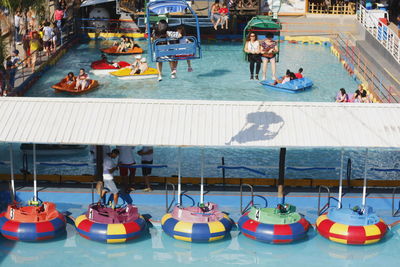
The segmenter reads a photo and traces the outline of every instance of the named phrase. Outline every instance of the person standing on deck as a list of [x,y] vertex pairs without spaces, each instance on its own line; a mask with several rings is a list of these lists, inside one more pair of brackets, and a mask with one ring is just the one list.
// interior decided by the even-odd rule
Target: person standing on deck
[[[124,165],[119,167],[121,177],[125,188],[126,193],[127,192],[135,190],[134,185],[133,187],[135,177],[136,169],[137,168],[132,168],[131,166],[136,164],[133,154],[135,147],[125,146],[116,146],[120,153],[119,156],[119,165]],[[129,171],[129,175],[128,177],[128,173]]]
[[118,169],[118,167],[113,161],[113,159],[117,158],[119,154],[119,153],[118,149],[113,149],[111,152],[106,154],[103,160],[103,177],[104,187],[101,193],[101,199],[105,196],[107,192],[109,192],[113,194],[113,201],[112,208],[116,207],[118,203],[119,191],[116,186],[114,180],[113,172]]
[[[141,164],[153,164],[153,147],[151,146],[143,146],[142,149],[137,152],[141,157]],[[151,174],[151,172],[152,168],[144,167],[142,167],[142,174],[145,180],[146,187],[143,191],[147,192],[151,192],[152,190],[151,186],[150,185],[149,177]]]

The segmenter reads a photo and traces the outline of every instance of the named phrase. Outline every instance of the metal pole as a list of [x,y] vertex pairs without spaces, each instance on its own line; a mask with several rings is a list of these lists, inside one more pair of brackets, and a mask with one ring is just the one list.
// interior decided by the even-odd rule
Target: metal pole
[[280,148],[279,163],[279,168],[278,187],[278,199],[280,200],[281,204],[283,204],[285,200],[284,199],[284,195],[283,191],[284,187],[285,167],[286,149],[287,148]]
[[10,161],[11,177],[11,184],[12,195],[11,197],[13,202],[15,199],[15,192],[14,175],[13,158],[12,144],[9,144],[10,156]]
[[181,206],[181,149],[179,146],[178,151],[178,193],[177,197],[178,201],[178,206]]
[[[223,184],[223,188],[225,191],[226,187],[225,187],[226,185],[226,179],[225,179],[226,177],[225,172],[225,168],[222,168],[222,172]],[[222,158],[222,166],[226,165],[225,164],[225,161],[223,156]]]
[[338,201],[338,205],[337,207],[339,210],[342,206],[342,188],[343,172],[343,160],[344,154],[344,150],[342,147],[341,152],[341,159],[340,174],[339,191]]
[[200,194],[200,204],[203,204],[204,202],[204,148],[201,148],[201,177]]
[[364,208],[366,203],[366,195],[367,179],[367,170],[368,154],[368,149],[367,147],[366,152],[365,164],[364,173],[364,178],[363,191],[362,204],[362,208]]
[[37,145],[33,144],[33,164],[34,180],[34,199],[32,200],[37,201],[37,181],[36,164],[36,146]]

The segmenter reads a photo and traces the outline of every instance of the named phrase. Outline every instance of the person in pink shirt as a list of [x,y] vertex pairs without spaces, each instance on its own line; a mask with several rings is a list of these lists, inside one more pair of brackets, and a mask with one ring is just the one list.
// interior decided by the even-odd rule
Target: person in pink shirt
[[64,17],[64,10],[60,8],[62,7],[57,7],[56,11],[55,9],[54,18],[55,22],[56,20],[57,26],[61,31],[62,24],[62,20]]

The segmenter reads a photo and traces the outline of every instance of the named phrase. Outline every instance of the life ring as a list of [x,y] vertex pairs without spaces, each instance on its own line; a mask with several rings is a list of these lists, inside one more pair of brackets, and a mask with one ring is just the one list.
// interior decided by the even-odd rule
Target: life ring
[[204,208],[196,207],[190,207],[184,208],[176,206],[171,213],[165,214],[161,220],[162,228],[168,235],[176,239],[189,242],[213,242],[224,238],[231,230],[233,223],[231,219],[225,214],[219,211],[217,205],[213,203],[208,203]]
[[[353,214],[345,212],[340,212],[343,210],[351,210],[349,209],[331,209],[329,212],[322,215],[317,219],[316,226],[319,233],[324,237],[334,242],[345,244],[364,245],[370,244],[378,242],[383,238],[387,231],[387,226],[382,219],[373,214],[361,215]],[[361,222],[367,222],[373,220],[374,222],[367,225],[363,225],[352,223],[351,222],[355,217],[359,217]],[[342,221],[348,221],[351,223],[345,223]],[[366,221],[364,217],[368,217]],[[338,214],[331,214],[334,212]],[[330,218],[331,216],[335,218]],[[374,218],[371,216],[374,215]]]
[[295,40],[288,40],[288,43],[295,44],[299,43]]
[[145,219],[138,214],[138,210],[136,206],[130,204],[125,207],[121,208],[115,210],[96,203],[89,206],[88,211],[76,218],[75,225],[80,235],[87,239],[100,242],[111,243],[120,243],[137,238],[144,232],[146,224]]
[[48,202],[44,202],[37,205],[23,206],[19,206],[15,204],[8,205],[7,211],[0,214],[0,230],[2,235],[6,238],[11,240],[30,241],[38,241],[51,239],[64,232],[66,227],[66,221],[64,215],[57,211],[54,203]]
[[248,238],[267,243],[290,243],[304,238],[310,226],[309,222],[300,214],[295,211],[295,206],[286,204],[290,207],[285,213],[282,213],[280,209],[276,208],[262,208],[260,209],[253,207],[240,218],[238,222],[238,226],[242,233]]

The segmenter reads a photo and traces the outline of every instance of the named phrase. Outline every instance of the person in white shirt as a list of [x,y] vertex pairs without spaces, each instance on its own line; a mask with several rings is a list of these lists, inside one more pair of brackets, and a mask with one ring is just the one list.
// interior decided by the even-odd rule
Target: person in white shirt
[[[133,185],[134,183],[136,168],[129,167],[136,164],[133,154],[135,147],[125,146],[117,146],[116,148],[120,151],[119,158],[119,162],[120,168],[119,166],[120,173],[125,189],[127,192],[135,190]],[[129,171],[129,175],[128,177],[128,173]]]
[[118,149],[113,149],[111,152],[106,154],[103,160],[103,177],[104,187],[101,193],[101,198],[104,198],[105,194],[109,192],[113,194],[113,202],[112,207],[114,208],[118,203],[119,192],[115,184],[114,179],[113,172],[118,169],[118,167],[113,160],[114,159],[118,157],[119,153]]
[[22,19],[20,11],[17,11],[14,17],[15,35],[15,41],[17,44],[21,44],[20,36],[19,32],[20,34],[21,19]]
[[[143,146],[142,149],[137,152],[141,157],[141,163],[144,164],[153,164],[153,147],[151,146]],[[152,168],[144,167],[142,167],[142,174],[145,180],[146,187],[143,191],[147,192],[151,192],[152,190],[150,184],[149,177],[151,174],[151,172]]]

